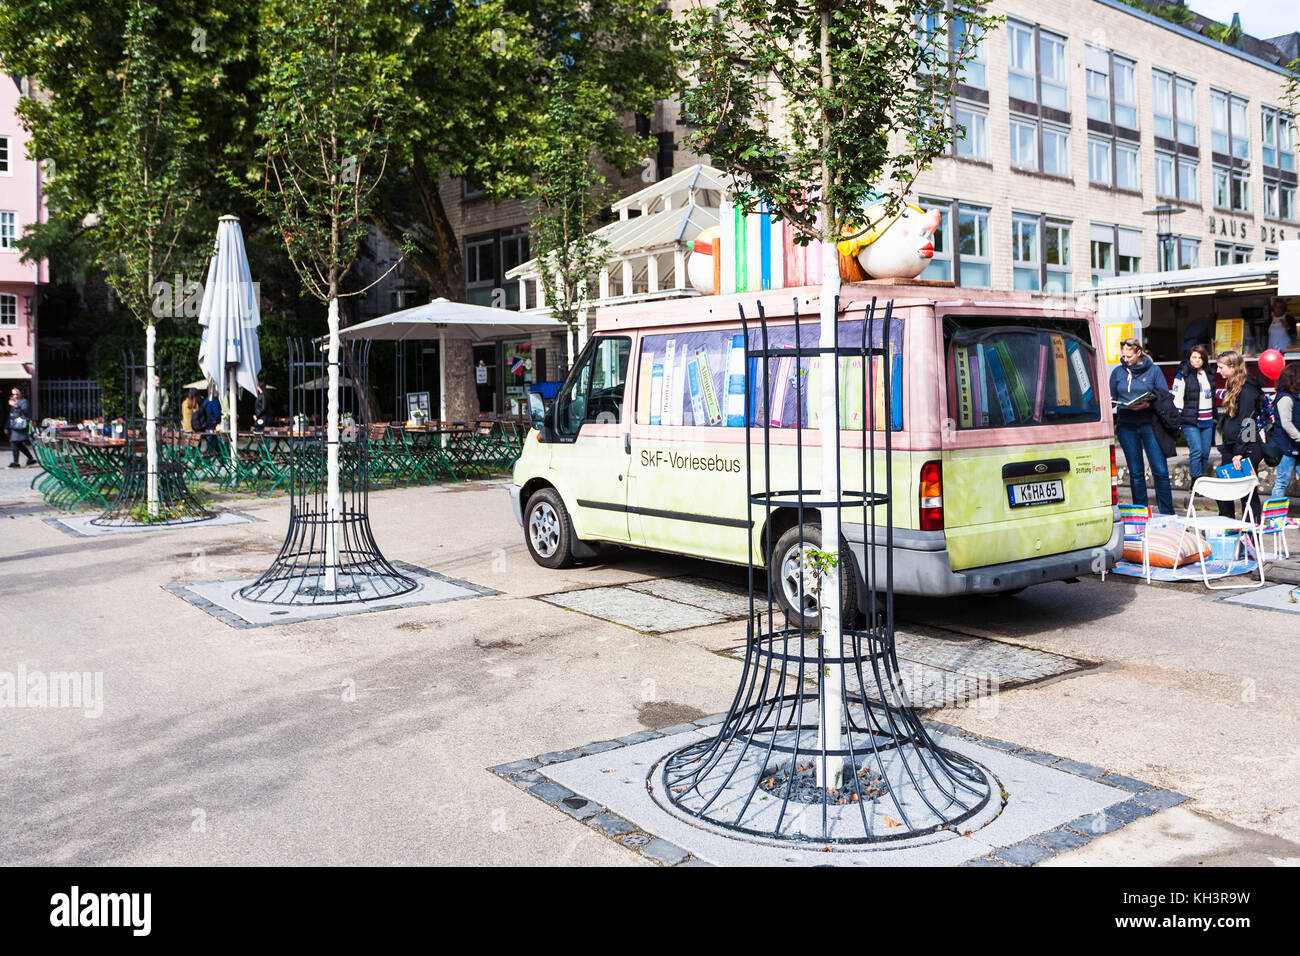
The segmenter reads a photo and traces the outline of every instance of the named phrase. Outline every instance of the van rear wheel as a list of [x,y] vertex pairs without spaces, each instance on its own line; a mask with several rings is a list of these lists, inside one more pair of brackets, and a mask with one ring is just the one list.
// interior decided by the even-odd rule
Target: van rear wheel
[[[768,564],[773,593],[789,621],[793,624],[801,622],[805,628],[816,628],[818,620],[817,597],[812,591],[812,578],[808,564],[802,557],[810,550],[821,550],[821,530],[819,525],[806,523],[789,529],[777,539]],[[846,628],[852,626],[858,613],[857,598],[858,585],[851,556],[846,546],[841,542],[839,566],[840,571],[841,619]]]
[[525,516],[525,538],[530,553],[536,563],[546,568],[557,569],[571,566],[574,562],[572,551],[573,534],[572,523],[560,497],[554,489],[544,488],[529,498]]

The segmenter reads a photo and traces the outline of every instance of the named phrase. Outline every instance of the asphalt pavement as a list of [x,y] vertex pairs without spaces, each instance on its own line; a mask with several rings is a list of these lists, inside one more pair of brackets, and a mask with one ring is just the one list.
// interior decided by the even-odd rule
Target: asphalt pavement
[[[377,491],[370,497],[375,538],[389,557],[501,592],[494,596],[262,628],[236,629],[164,589],[168,585],[259,574],[280,547],[287,519],[287,501],[247,499],[233,505],[259,522],[77,538],[57,528],[30,494],[0,486],[0,614],[0,674],[84,673],[100,707],[0,706],[0,864],[502,864],[649,865],[649,861],[487,771],[510,761],[720,713],[731,703],[743,664],[728,652],[744,642],[744,622],[731,621],[659,634],[637,631],[537,598],[561,591],[692,574],[744,583],[741,570],[631,550],[616,550],[592,565],[551,572],[532,563],[500,482]],[[1055,864],[1300,862],[1300,707],[1293,689],[1300,684],[1300,615],[1228,604],[1199,585],[1156,586],[1113,576],[1033,587],[1015,598],[899,599],[899,619],[1072,657],[1090,665],[933,716],[976,733],[1053,753],[1187,794],[1191,799],[1057,857]]]

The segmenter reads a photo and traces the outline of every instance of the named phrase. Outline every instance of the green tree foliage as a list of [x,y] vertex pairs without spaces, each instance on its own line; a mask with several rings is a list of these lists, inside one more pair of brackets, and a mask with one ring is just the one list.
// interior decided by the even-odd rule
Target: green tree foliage
[[691,8],[677,33],[685,58],[695,64],[682,102],[696,130],[687,142],[698,152],[708,154],[738,177],[738,201],[751,210],[764,201],[809,237],[836,238],[847,224],[861,227],[861,210],[879,196],[895,211],[916,175],[949,148],[954,132],[950,119],[952,93],[979,36],[997,20],[968,10],[949,22],[943,0],[908,0],[886,5],[870,0],[723,0],[715,5]]
[[258,133],[260,166],[255,194],[261,208],[280,234],[286,251],[308,293],[324,303],[342,294],[341,281],[357,258],[374,195],[388,165],[389,133],[399,92],[400,38],[395,36],[379,2],[361,0],[346,10],[327,0],[269,0],[262,5],[261,46],[264,68],[259,81],[263,103]]
[[562,81],[553,88],[548,144],[538,163],[535,182],[536,214],[532,224],[533,253],[542,265],[541,272],[543,293],[551,313],[562,323],[572,328],[577,325],[581,303],[587,298],[589,278],[605,263],[609,243],[592,232],[597,214],[608,203],[608,183],[595,164],[597,149],[594,133],[618,119],[604,88],[587,80],[574,85]]
[[440,189],[442,176],[467,177],[482,185],[491,200],[532,197],[535,173],[554,142],[551,112],[556,84],[594,84],[604,91],[606,111],[588,132],[598,156],[624,172],[645,155],[645,145],[625,130],[619,119],[633,113],[651,113],[655,101],[669,95],[674,83],[669,14],[654,0],[595,0],[577,5],[567,0],[487,0],[471,5],[444,0],[400,8],[398,32],[404,37],[402,94],[390,131],[394,161],[402,171],[382,188],[374,209],[374,223],[390,240],[408,242],[408,261],[429,281],[435,294],[458,298],[464,290],[464,263]]

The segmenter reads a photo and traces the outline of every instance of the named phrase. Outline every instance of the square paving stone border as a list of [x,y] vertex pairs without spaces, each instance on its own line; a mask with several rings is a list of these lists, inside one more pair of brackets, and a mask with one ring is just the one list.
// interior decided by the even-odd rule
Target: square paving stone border
[[401,561],[390,561],[392,565],[399,570],[445,583],[474,593],[454,597],[412,600],[400,596],[389,599],[343,605],[341,610],[331,614],[314,614],[309,617],[286,616],[285,620],[260,623],[251,622],[191,590],[191,584],[212,584],[220,581],[206,581],[163,585],[163,589],[236,629],[252,629],[271,626],[329,619],[384,610],[394,610],[503,594],[501,591],[460,579],[454,578]]
[[86,512],[79,514],[64,514],[59,517],[43,518],[45,523],[66,534],[79,539],[90,539],[118,534],[125,534],[162,531],[183,528],[228,527],[240,524],[257,522],[261,523],[266,520],[231,508],[216,508],[214,519],[168,523],[149,524],[137,526],[112,526],[101,528],[97,526],[95,533],[87,533],[68,523],[69,518],[78,519],[78,523],[83,524],[99,515]]
[[[1101,811],[1081,817],[995,850],[990,856],[965,861],[959,866],[1030,866],[1090,843],[1097,836],[1117,830],[1126,824],[1189,800],[1188,796],[1101,768],[981,735],[942,722],[922,720],[929,731],[941,733],[1099,783],[1130,792],[1132,796]],[[718,714],[661,730],[649,730],[487,768],[492,773],[618,843],[663,866],[712,866],[678,845],[640,827],[600,804],[558,783],[546,774],[546,767],[688,731],[706,731],[724,721],[726,714]]]

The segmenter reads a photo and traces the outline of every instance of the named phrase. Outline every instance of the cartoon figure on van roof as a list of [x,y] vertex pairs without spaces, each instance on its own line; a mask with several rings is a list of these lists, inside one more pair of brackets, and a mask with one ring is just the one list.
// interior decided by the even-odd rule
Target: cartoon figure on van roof
[[[848,281],[859,281],[863,278],[915,278],[925,270],[934,254],[934,234],[941,222],[940,210],[925,210],[907,203],[897,214],[889,215],[884,201],[869,206],[863,215],[870,228],[860,236],[840,241],[838,247],[841,257],[841,274]],[[846,257],[855,261],[865,275],[852,275],[852,266],[843,262]],[[847,264],[850,275],[844,275]],[[849,235],[857,231],[857,227],[850,230]]]

